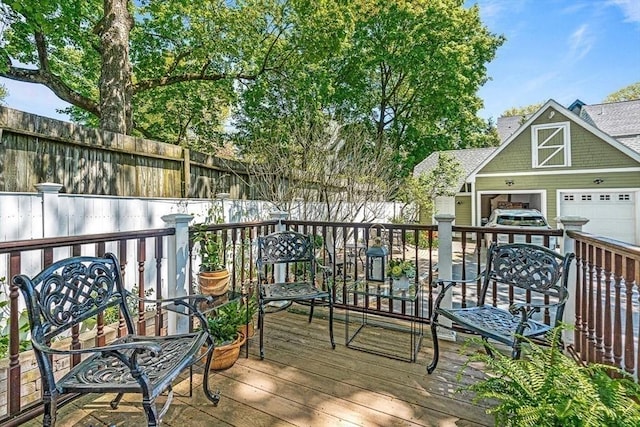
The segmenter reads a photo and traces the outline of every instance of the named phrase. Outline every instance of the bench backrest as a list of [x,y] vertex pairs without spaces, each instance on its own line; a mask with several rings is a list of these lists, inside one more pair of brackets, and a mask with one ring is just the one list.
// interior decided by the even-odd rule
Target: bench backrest
[[[567,286],[569,267],[574,255],[570,254],[562,255],[545,247],[531,244],[506,244],[500,245],[493,243],[488,252],[484,280],[479,301],[480,305],[484,305],[487,292],[490,286],[501,284],[524,290],[526,295],[532,298],[539,297],[548,297],[556,302],[563,304],[568,295]],[[559,307],[556,317],[561,319],[563,307]]]
[[21,289],[25,300],[30,322],[32,339],[36,356],[43,371],[52,375],[47,375],[53,385],[53,370],[50,359],[37,352],[37,344],[47,344],[73,327],[103,311],[109,306],[119,306],[129,332],[134,332],[132,318],[126,306],[126,296],[120,277],[120,267],[115,255],[107,254],[104,258],[90,257],[72,257],[54,263],[32,278],[25,275],[16,275],[12,281]]

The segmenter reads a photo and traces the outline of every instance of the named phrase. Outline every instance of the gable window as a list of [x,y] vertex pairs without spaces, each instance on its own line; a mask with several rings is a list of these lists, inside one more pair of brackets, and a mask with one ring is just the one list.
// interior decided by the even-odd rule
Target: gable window
[[532,138],[532,168],[538,168],[561,167],[567,167],[571,166],[570,146],[570,131],[569,122],[564,122],[560,123],[556,123],[531,126]]

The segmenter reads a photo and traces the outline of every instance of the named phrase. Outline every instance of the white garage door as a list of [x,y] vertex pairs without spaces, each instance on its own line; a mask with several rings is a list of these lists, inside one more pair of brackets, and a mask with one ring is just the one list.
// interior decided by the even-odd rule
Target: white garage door
[[632,192],[573,192],[561,194],[560,216],[576,216],[588,218],[589,222],[583,227],[583,231],[635,244],[637,222],[635,212],[635,200],[636,194]]

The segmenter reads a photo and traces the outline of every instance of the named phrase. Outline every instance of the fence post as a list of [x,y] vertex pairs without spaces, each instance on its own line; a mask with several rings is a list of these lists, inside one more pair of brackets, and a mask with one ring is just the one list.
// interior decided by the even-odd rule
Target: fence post
[[[452,254],[453,250],[452,245],[453,240],[452,225],[455,216],[448,214],[438,214],[434,217],[438,224],[438,277],[445,279],[453,279]],[[437,332],[442,339],[456,341],[456,332],[448,329]],[[441,302],[441,307],[452,308],[452,295],[449,291]],[[440,317],[439,322],[444,325],[450,327],[452,323],[449,319]]]
[[[167,297],[170,298],[182,296],[189,294],[188,290],[189,282],[189,263],[190,259],[189,248],[189,222],[194,218],[191,214],[173,214],[165,215],[161,217],[168,227],[175,228],[175,235],[168,236],[167,253]],[[168,334],[185,333],[189,331],[189,316],[179,315],[173,312],[168,312]]]
[[[569,297],[565,306],[565,310],[563,314],[563,322],[575,325],[577,282],[576,284],[577,270],[577,263],[573,262],[570,268],[568,278],[568,291]],[[559,217],[558,220],[564,230],[581,231],[583,227],[590,219],[574,216],[568,216],[566,217]],[[575,253],[575,240],[569,237],[565,231],[563,238],[563,249],[564,253]],[[567,344],[574,344],[574,331],[565,331],[563,333],[563,341]]]
[[[269,213],[270,219],[278,220],[278,223],[275,228],[276,232],[285,231],[286,228],[283,222],[289,216],[288,212],[284,211],[275,211]],[[284,282],[286,279],[286,264],[274,264],[274,279],[278,282]]]
[[57,237],[68,234],[62,228],[62,222],[60,221],[59,208],[59,200],[58,195],[63,186],[62,184],[45,182],[37,184],[35,186],[42,199],[42,223],[43,227],[42,232],[42,238],[53,237]]

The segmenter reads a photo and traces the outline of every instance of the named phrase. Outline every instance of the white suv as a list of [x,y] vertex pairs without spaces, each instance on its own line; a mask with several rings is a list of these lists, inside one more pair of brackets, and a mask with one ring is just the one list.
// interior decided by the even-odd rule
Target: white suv
[[[488,228],[496,228],[514,230],[520,230],[524,229],[531,230],[551,230],[551,228],[542,214],[537,209],[495,209],[484,226]],[[531,243],[544,246],[544,236],[531,236]],[[496,234],[498,244],[509,242],[509,235],[505,234]],[[526,235],[514,235],[514,242],[518,243],[522,243],[526,242]],[[485,239],[487,247],[491,244],[494,237],[493,234],[485,233]],[[553,249],[556,245],[556,236],[550,236],[549,241],[549,246]]]

